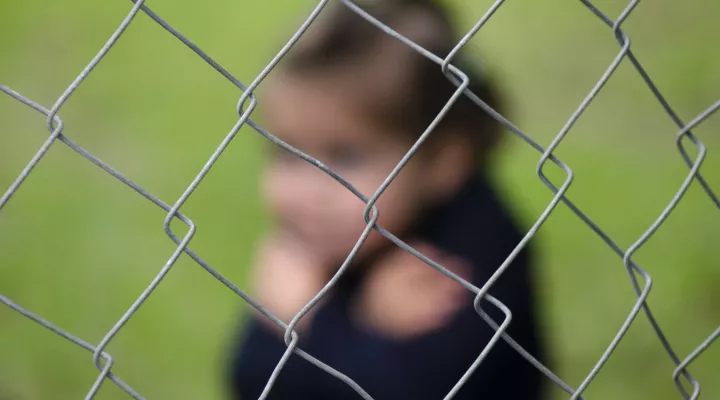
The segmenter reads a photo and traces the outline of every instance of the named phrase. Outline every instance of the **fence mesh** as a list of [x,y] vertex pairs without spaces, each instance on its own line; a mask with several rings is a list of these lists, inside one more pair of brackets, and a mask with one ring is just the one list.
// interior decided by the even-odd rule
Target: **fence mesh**
[[[1,294],[0,302],[49,330],[92,353],[95,366],[100,371],[86,398],[94,398],[104,381],[109,380],[135,399],[143,399],[142,395],[112,372],[113,357],[104,350],[158,286],[182,254],[186,254],[214,277],[269,319],[284,329],[287,349],[270,378],[261,397],[265,399],[290,355],[295,353],[350,386],[365,399],[373,398],[351,379],[297,347],[298,335],[293,329],[302,317],[325,296],[345,270],[372,230],[376,230],[400,247],[461,284],[475,295],[474,305],[477,312],[496,332],[472,365],[447,395],[448,400],[453,396],[498,342],[504,340],[573,399],[579,399],[619,344],[637,316],[642,313],[650,323],[668,356],[676,366],[672,378],[684,399],[698,399],[700,386],[686,368],[720,336],[720,326],[685,357],[676,353],[661,329],[646,301],[652,286],[651,276],[633,261],[633,254],[647,242],[673,211],[693,181],[698,182],[713,203],[720,209],[720,201],[699,171],[707,152],[703,143],[691,131],[720,108],[720,99],[687,123],[681,120],[660,92],[631,50],[630,39],[621,27],[639,2],[633,0],[616,19],[611,19],[588,0],[580,0],[585,7],[605,24],[618,43],[619,51],[600,78],[548,146],[544,147],[468,90],[468,77],[453,65],[453,59],[503,4],[504,0],[497,0],[463,37],[445,58],[439,57],[401,35],[363,11],[362,6],[349,0],[338,0],[345,6],[375,26],[435,63],[457,89],[446,105],[377,190],[369,197],[361,193],[347,181],[316,159],[287,144],[249,118],[258,103],[254,92],[281,59],[294,45],[327,5],[329,0],[320,1],[290,39],[249,85],[243,84],[190,40],[146,6],[144,0],[133,0],[133,7],[106,43],[49,109],[2,84],[0,91],[47,117],[49,136],[19,175],[0,198],[0,212],[54,144],[61,142],[148,200],[167,212],[164,222],[165,233],[177,246],[167,261],[154,278],[96,346],[64,330]],[[367,226],[342,266],[321,291],[286,324],[271,313],[236,285],[224,277],[189,247],[197,226],[180,211],[243,125],[248,125],[265,138],[318,168],[336,180],[366,204],[364,215]],[[59,113],[70,97],[116,43],[141,11],[185,45],[243,92],[237,104],[238,120],[179,198],[172,204],[163,201],[68,138]],[[538,177],[554,195],[547,206],[512,252],[482,287],[476,287],[414,249],[377,224],[379,213],[375,203],[459,96],[466,96],[540,154],[536,169]],[[505,332],[510,322],[512,310],[487,292],[560,203],[564,204],[622,259],[637,299],[611,342],[583,381],[576,387],[571,387],[521,347]],[[573,180],[572,168],[552,154],[624,60],[629,61],[678,129],[675,140],[679,153],[689,169],[687,176],[662,212],[645,232],[627,249],[622,248],[565,195]],[[548,161],[564,171],[564,181],[558,186],[543,173]],[[492,321],[480,305],[499,308],[505,316],[503,321]],[[180,238],[169,226],[174,218],[188,226],[188,232]]]

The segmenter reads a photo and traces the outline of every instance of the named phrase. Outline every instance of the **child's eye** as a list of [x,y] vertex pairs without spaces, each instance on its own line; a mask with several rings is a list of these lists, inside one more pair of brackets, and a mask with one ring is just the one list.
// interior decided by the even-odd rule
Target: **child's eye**
[[271,158],[273,162],[278,163],[290,163],[299,158],[288,151],[278,146],[274,146],[271,152]]
[[359,167],[367,160],[368,156],[366,152],[359,148],[353,147],[339,147],[332,150],[329,154],[328,160],[329,164],[337,168],[342,168],[347,169]]

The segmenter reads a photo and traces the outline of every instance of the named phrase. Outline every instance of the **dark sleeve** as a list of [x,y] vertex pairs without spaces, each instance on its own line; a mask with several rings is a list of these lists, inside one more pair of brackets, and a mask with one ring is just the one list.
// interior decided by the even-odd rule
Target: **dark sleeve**
[[[357,328],[349,319],[345,304],[340,301],[331,301],[316,314],[311,333],[299,344],[302,348],[353,379],[375,399],[441,399],[446,395],[479,355],[494,333],[475,311],[470,298],[467,307],[463,308],[449,324],[440,330],[406,341],[391,340]],[[540,374],[504,342],[499,342],[459,392],[454,399],[539,399]],[[233,382],[236,395],[246,399],[257,399],[285,348],[280,337],[266,330],[263,325],[253,321],[248,327],[235,364]],[[361,398],[342,382],[297,356],[293,355],[281,373],[270,395],[269,399],[351,399]],[[498,283],[497,295],[513,312],[510,334],[533,354],[537,349],[527,280],[521,265],[512,265],[520,268]],[[499,324],[505,315],[486,303],[485,309]]]

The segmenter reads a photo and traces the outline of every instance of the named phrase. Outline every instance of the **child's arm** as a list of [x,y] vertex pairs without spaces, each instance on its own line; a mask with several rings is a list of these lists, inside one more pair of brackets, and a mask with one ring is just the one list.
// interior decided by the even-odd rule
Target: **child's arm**
[[[375,389],[379,393],[393,393],[392,398],[424,399],[443,398],[480,354],[494,332],[474,310],[472,294],[458,283],[442,274],[407,252],[399,249],[375,266],[354,309],[356,317],[354,323],[359,325],[356,341],[360,343],[364,341],[369,348],[384,349],[373,357],[344,358],[337,366],[340,370],[377,371],[375,378],[368,380],[368,391]],[[500,340],[454,399],[538,398],[541,374],[505,343]],[[492,290],[514,313],[509,333],[532,354],[537,355],[537,339],[535,334],[526,259],[524,253]],[[414,245],[419,251],[477,286],[483,285],[478,278],[473,279],[473,265],[426,245]],[[484,301],[484,309],[499,325],[506,316]],[[378,369],[379,362],[387,365]]]
[[[330,272],[326,265],[317,257],[309,252],[298,238],[287,232],[280,230],[263,239],[256,250],[251,280],[253,284],[254,296],[260,304],[287,324],[297,312],[325,285]],[[268,318],[255,311],[245,322],[241,340],[234,347],[231,355],[230,386],[233,398],[253,399],[259,397],[269,377],[285,350],[285,346],[283,342],[284,330]],[[294,398],[285,385],[279,384],[274,388],[270,399]],[[303,337],[318,307],[310,311],[295,328]]]

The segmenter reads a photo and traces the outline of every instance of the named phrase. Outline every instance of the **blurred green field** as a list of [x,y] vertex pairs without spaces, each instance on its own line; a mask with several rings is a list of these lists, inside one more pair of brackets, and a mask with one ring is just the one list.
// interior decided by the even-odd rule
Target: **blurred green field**
[[[58,142],[0,214],[0,293],[90,342],[97,343],[156,274],[175,248],[162,229],[165,213]],[[145,15],[140,14],[111,52],[61,110],[66,135],[167,202],[174,203],[236,121],[235,105],[240,92]],[[671,199],[688,171],[673,143],[677,130],[628,62],[624,63],[556,152],[577,174],[568,196],[625,249],[640,237]],[[482,51],[486,65],[502,80],[512,102],[511,119],[542,144],[548,144],[620,50],[610,30],[578,2],[524,0],[505,3],[471,44]],[[149,399],[222,399],[222,369],[227,347],[241,313],[247,310],[242,301],[184,255],[156,291],[108,347],[116,362],[113,371]],[[545,321],[554,352],[554,370],[571,385],[577,386],[600,356],[633,305],[634,296],[621,260],[563,205],[558,207],[535,240],[542,256],[540,271]],[[720,213],[695,183],[659,232],[637,252],[635,260],[655,278],[649,302],[677,353],[685,356],[720,324]],[[0,2],[0,82],[49,107],[104,43],[132,5],[128,2],[61,1]],[[688,121],[720,97],[719,3],[708,1],[677,2],[664,0],[641,3],[625,24],[636,54],[683,120]],[[190,246],[233,282],[243,288],[252,244],[268,222],[257,194],[258,175],[263,159],[263,139],[245,127],[182,210],[199,226]],[[146,3],[243,81],[252,80],[310,8],[307,0],[179,2],[157,0]],[[0,307],[0,399],[75,399],[85,395],[97,374],[89,354],[5,307]],[[642,314],[586,394],[589,399],[680,399],[671,379],[673,366]],[[8,97],[0,94],[0,191],[8,187],[47,136],[43,117]],[[517,140],[510,140],[502,158],[501,183],[529,226],[553,196],[534,174],[539,155]],[[702,170],[713,188],[720,191],[720,114],[694,131],[710,149]],[[703,398],[720,398],[720,345],[713,346],[690,369],[703,386]],[[453,1],[464,25],[469,27],[492,2]],[[613,17],[620,14],[625,1],[598,0],[596,5]],[[126,399],[120,390],[106,382],[97,398]],[[564,176],[549,165],[547,174],[559,184]],[[567,398],[557,389],[554,398]]]

